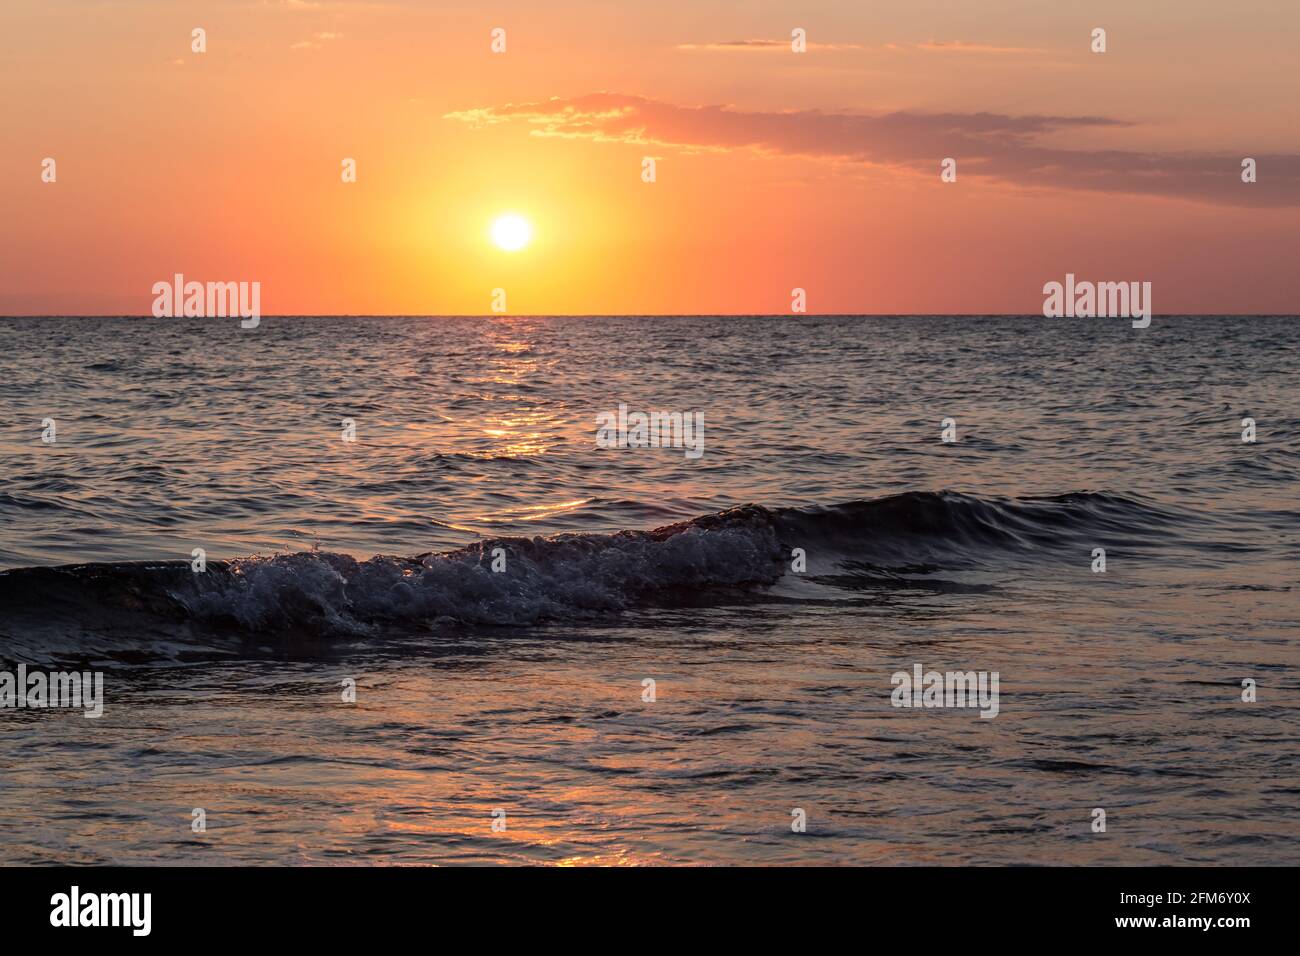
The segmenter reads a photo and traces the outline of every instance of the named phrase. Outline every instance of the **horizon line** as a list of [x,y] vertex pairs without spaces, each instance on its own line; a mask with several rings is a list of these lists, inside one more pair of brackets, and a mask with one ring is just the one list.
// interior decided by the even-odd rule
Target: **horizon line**
[[[1038,312],[901,312],[769,313],[747,312],[721,313],[567,313],[549,312],[527,313],[334,313],[267,313],[259,315],[258,319],[295,318],[607,318],[881,318],[1050,318]],[[239,315],[221,316],[155,316],[151,314],[106,313],[16,313],[0,314],[0,319],[114,318],[127,319],[155,319],[159,321],[173,321],[180,319],[210,320],[248,318]],[[1151,318],[1298,318],[1300,312],[1183,312],[1153,313]],[[1052,321],[1071,318],[1081,321],[1126,317],[1093,316],[1089,317],[1056,317]]]

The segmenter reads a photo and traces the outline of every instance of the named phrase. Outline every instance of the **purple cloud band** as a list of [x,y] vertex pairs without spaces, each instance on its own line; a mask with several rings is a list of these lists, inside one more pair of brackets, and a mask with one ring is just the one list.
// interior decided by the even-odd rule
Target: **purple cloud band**
[[[745,149],[830,160],[886,165],[937,176],[941,158],[956,158],[960,173],[1018,186],[1166,197],[1223,205],[1259,207],[1300,205],[1300,155],[1241,153],[1216,155],[1114,150],[1067,149],[1042,143],[1051,134],[1068,136],[1071,131],[1133,125],[1122,120],[1098,116],[1008,115],[993,113],[862,113],[809,110],[781,112],[743,111],[724,106],[685,107],[636,95],[602,92],[575,97],[466,110],[446,114],[445,118],[473,124],[526,123],[539,135],[678,147],[732,150]],[[1257,161],[1258,183],[1242,183],[1242,160],[1248,156]]]

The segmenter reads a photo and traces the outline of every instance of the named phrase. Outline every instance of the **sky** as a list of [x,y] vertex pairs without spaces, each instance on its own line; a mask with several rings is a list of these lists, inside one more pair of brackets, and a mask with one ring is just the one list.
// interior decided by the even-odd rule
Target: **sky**
[[[511,314],[789,314],[793,289],[804,289],[808,313],[1040,313],[1047,281],[1150,281],[1155,313],[1288,313],[1300,311],[1300,5],[1291,0],[1099,0],[1045,3],[1041,0],[786,0],[537,0],[490,2],[319,0],[5,0],[0,6],[0,314],[149,314],[155,284],[181,272],[187,280],[260,282],[263,314],[489,314],[501,288]],[[492,244],[490,225],[509,212],[532,225],[532,242],[512,253]],[[1241,181],[1244,158],[1256,160],[1256,182]],[[1092,52],[1094,28],[1105,29],[1106,52]],[[343,182],[343,159],[356,160],[356,182]],[[943,159],[955,159],[956,181],[941,178]],[[806,51],[791,50],[793,30],[805,31]],[[194,28],[205,30],[206,51],[192,50]],[[504,30],[505,52],[492,51],[495,28]]]

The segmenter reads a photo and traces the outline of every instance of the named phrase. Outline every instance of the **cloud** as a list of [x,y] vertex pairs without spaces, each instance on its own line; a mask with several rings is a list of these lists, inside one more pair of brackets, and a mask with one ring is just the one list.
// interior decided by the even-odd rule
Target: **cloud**
[[[1300,206],[1300,155],[1170,154],[1169,152],[1069,149],[1051,145],[1051,139],[1096,129],[1122,129],[1133,125],[1120,119],[1099,116],[1019,115],[980,113],[739,111],[728,106],[681,106],[636,95],[603,92],[445,113],[443,118],[472,125],[519,123],[531,127],[533,135],[697,149],[741,150],[833,161],[891,166],[938,178],[940,159],[957,158],[959,179],[967,176],[1020,187],[1159,196],[1236,206]],[[1240,178],[1242,157],[1252,155],[1259,162],[1259,183],[1243,184]]]
[[[717,41],[701,43],[687,43],[679,44],[674,48],[679,51],[696,52],[790,52],[792,40],[788,39],[744,39],[740,40]],[[806,45],[809,51],[844,50],[859,50],[864,49],[863,45],[854,43],[823,43],[808,41]]]
[[932,39],[925,42],[916,44],[914,48],[928,52],[951,53],[965,53],[999,55],[1041,55],[1050,51],[1037,48],[992,45],[958,40],[942,41]]
[[341,38],[344,34],[333,32],[318,32],[313,34],[311,38],[290,45],[290,49],[319,49],[323,48],[324,44],[330,41]]
[[397,5],[395,0],[260,0],[260,6],[277,6],[298,12],[313,12],[322,10],[327,8],[332,10],[348,7],[369,8],[393,6]]
[[245,0],[259,7],[268,8],[299,14],[322,14],[327,13],[341,15],[365,11],[389,10],[426,4],[428,0]]

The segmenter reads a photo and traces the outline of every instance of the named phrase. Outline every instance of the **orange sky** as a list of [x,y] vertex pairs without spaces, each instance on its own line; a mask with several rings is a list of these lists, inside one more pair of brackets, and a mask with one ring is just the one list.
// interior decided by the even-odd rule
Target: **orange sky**
[[[530,2],[9,0],[0,5],[0,216],[0,314],[149,314],[152,284],[182,271],[188,279],[261,281],[263,313],[489,313],[493,288],[506,288],[510,313],[788,313],[792,288],[806,288],[809,312],[1039,312],[1043,283],[1065,277],[1152,281],[1155,312],[1295,312],[1300,304],[1300,51],[1300,5],[1291,0],[1152,0],[1066,4],[1027,0],[844,2],[551,0]],[[527,216],[536,231],[532,245],[513,255],[494,248],[486,234],[493,217],[509,210]],[[1241,158],[1257,158],[1259,182],[1240,182]],[[942,157],[958,159],[958,182],[939,181]],[[357,159],[358,183],[340,182],[342,158]],[[1107,29],[1107,53],[1089,51],[1092,28]],[[807,30],[809,52],[790,52],[790,31]],[[642,157],[657,157],[657,182],[641,182]],[[191,53],[192,28],[207,30],[207,53]],[[506,53],[490,52],[492,27],[506,29]],[[57,182],[41,182],[43,158],[57,160]]]

